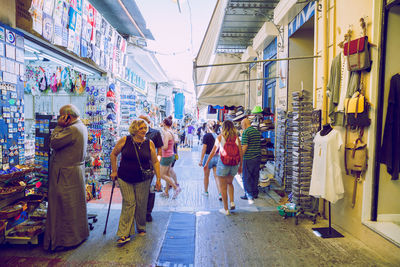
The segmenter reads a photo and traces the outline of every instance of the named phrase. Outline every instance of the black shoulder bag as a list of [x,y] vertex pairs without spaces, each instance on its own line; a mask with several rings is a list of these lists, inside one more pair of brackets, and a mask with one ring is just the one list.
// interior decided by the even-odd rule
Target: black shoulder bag
[[154,175],[154,173],[153,169],[143,169],[141,165],[140,158],[136,148],[136,145],[132,137],[132,142],[134,146],[135,150],[137,156],[140,169],[140,176],[142,181],[149,180],[147,179],[152,179]]

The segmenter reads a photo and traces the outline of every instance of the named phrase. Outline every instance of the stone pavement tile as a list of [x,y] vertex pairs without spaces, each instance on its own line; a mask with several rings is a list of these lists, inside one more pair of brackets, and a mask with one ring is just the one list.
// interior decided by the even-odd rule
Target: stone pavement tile
[[399,264],[399,262],[391,262],[381,257],[358,240],[350,236],[345,238],[323,239],[314,235],[311,229],[315,225],[303,220],[300,225],[295,225],[293,220],[284,220],[275,212],[247,212],[243,211],[234,213],[230,216],[223,216],[217,212],[213,212],[197,217],[196,266],[387,266]]

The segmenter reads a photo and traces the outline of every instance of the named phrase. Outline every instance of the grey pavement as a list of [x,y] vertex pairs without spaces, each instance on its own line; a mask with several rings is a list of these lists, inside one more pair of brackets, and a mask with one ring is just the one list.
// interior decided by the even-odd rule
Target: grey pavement
[[186,212],[196,214],[195,266],[400,266],[398,255],[391,258],[384,258],[350,235],[344,232],[345,238],[323,239],[314,235],[311,228],[327,226],[327,222],[319,217],[315,226],[306,218],[299,220],[299,225],[295,225],[294,218],[283,219],[277,212],[279,197],[273,192],[262,193],[253,205],[240,198],[244,191],[236,179],[234,183],[236,210],[228,217],[217,212],[223,205],[219,200],[213,176],[210,177],[209,196],[203,196],[203,171],[198,165],[200,154],[197,146],[191,151],[180,151],[180,158],[177,162],[175,168],[182,191],[176,200],[164,199],[157,193],[155,208],[153,212],[153,222],[147,224],[147,236],[134,236],[132,241],[120,248],[115,243],[121,204],[114,204],[111,210],[106,236],[103,232],[107,210],[106,204],[88,204],[89,212],[98,213],[98,221],[88,240],[75,249],[53,253],[45,252],[40,246],[16,245],[4,245],[0,247],[0,266],[4,266],[1,262],[18,262],[23,266],[155,266],[165,236],[171,212]]

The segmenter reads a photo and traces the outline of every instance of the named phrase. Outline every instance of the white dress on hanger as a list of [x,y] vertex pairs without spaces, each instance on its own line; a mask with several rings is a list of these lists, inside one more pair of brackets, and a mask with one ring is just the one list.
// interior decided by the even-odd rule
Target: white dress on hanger
[[341,153],[341,147],[343,143],[341,135],[339,131],[332,129],[327,135],[321,136],[319,131],[314,138],[314,155],[312,173],[309,194],[315,197],[325,199],[333,203],[344,197],[344,190],[342,174]]

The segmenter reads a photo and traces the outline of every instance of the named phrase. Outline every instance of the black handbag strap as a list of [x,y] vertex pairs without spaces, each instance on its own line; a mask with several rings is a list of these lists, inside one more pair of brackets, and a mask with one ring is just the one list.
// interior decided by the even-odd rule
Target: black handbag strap
[[141,163],[139,155],[137,151],[136,144],[133,139],[133,137],[131,137],[132,142],[137,156],[140,169],[142,171],[144,170],[141,165]]

